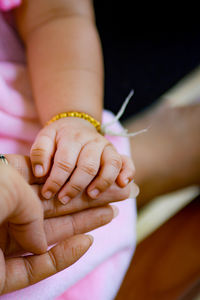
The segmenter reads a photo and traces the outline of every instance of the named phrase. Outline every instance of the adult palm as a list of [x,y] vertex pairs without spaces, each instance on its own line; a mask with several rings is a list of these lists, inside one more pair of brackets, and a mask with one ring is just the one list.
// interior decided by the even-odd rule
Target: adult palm
[[[40,190],[43,182],[35,178],[32,172],[29,158],[18,155],[7,155],[8,162],[18,170],[16,171],[9,166],[0,166],[1,170],[0,175],[1,179],[0,218],[0,294],[7,293],[31,285],[68,267],[76,261],[88,250],[92,243],[92,237],[81,234],[110,222],[115,214],[115,209],[106,204],[110,202],[127,198],[130,191],[129,187],[122,189],[114,185],[104,194],[98,200],[92,200],[84,193],[80,196],[75,198],[67,205],[62,205],[57,199],[45,200],[41,198]],[[45,252],[47,245],[57,244],[47,252]],[[28,251],[34,254],[23,256]],[[100,205],[105,205],[107,206],[96,207]],[[135,187],[135,192],[137,191],[137,187]]]

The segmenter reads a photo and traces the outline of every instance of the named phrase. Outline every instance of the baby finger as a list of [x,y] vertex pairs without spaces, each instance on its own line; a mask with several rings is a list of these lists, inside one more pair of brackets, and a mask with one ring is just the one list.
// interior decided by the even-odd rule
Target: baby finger
[[95,179],[90,185],[87,190],[89,196],[94,199],[98,197],[101,192],[103,192],[114,183],[120,171],[122,165],[122,161],[120,156],[116,151],[114,147],[110,144],[104,148],[101,159],[101,168],[99,173]]
[[62,142],[58,144],[57,148],[58,147],[54,157],[53,167],[52,168],[50,174],[45,183],[42,190],[42,194],[44,198],[49,199],[53,197],[62,187],[73,172],[76,166],[77,160],[81,147],[80,143],[75,143],[72,141],[67,140],[63,141],[62,139]]
[[33,145],[32,146],[30,153],[30,157],[32,165],[34,175],[37,177],[41,177],[46,175],[50,168],[51,161],[53,154],[54,156],[55,148],[55,132],[51,131],[46,128],[44,128],[38,135]]
[[72,198],[76,197],[79,193],[83,191],[94,178],[98,172],[100,165],[100,160],[104,145],[95,143],[96,142],[90,142],[83,147],[80,153],[76,168],[73,173],[70,179],[63,188],[60,192],[58,196],[59,200],[64,204],[68,203]]
[[121,167],[120,173],[117,178],[116,182],[118,185],[118,186],[123,188],[124,187],[131,181],[132,181],[135,173],[135,168],[133,162],[131,158],[125,155],[121,155],[122,161],[122,169]]

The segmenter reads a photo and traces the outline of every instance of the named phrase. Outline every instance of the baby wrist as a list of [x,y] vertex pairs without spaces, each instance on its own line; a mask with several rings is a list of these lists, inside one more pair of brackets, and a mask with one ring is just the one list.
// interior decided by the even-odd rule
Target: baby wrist
[[60,113],[56,115],[47,122],[46,125],[48,125],[60,119],[70,117],[74,117],[83,119],[87,121],[93,125],[100,134],[101,132],[101,123],[88,114],[83,112],[71,111],[68,112]]

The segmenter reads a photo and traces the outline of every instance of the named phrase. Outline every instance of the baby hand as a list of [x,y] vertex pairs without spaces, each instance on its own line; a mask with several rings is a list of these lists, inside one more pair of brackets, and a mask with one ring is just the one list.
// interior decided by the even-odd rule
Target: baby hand
[[58,120],[43,128],[39,133],[32,147],[30,156],[34,173],[36,177],[42,177],[48,174],[48,177],[42,189],[43,198],[50,199],[58,192],[58,198],[64,205],[75,197],[87,187],[87,193],[92,198],[96,198],[116,181],[120,187],[124,187],[133,179],[134,171],[134,167],[132,161],[129,157],[119,155],[112,144],[100,134],[96,130],[92,124],[85,120],[71,117]]

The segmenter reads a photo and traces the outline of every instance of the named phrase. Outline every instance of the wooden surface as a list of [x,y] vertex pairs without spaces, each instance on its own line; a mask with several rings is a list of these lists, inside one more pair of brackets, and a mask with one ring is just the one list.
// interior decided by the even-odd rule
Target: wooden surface
[[190,300],[194,299],[194,295],[200,291],[200,215],[200,196],[192,202],[157,230],[138,245],[130,267],[119,292],[115,300],[172,300],[176,299],[181,300]]

